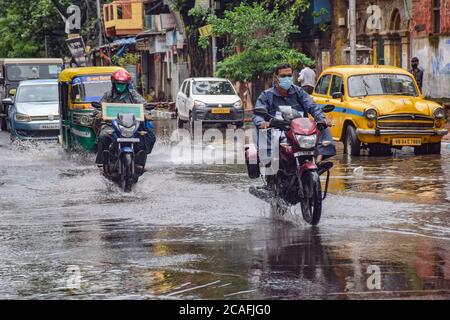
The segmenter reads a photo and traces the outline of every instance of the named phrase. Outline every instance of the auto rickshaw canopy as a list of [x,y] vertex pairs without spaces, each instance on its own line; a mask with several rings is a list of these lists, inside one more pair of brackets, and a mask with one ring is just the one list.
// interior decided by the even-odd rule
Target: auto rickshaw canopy
[[87,75],[92,75],[111,74],[119,70],[124,70],[123,68],[115,66],[110,66],[112,67],[88,67],[70,68],[66,69],[60,73],[59,78],[59,82],[71,82],[75,77]]

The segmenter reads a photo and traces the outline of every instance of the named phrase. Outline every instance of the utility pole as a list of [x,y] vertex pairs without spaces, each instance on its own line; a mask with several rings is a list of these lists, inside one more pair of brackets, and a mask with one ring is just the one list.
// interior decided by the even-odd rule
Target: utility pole
[[101,11],[100,0],[96,0],[97,6],[97,15],[98,19],[99,37],[99,47],[103,45],[103,32]]
[[[216,43],[216,39],[213,34],[212,39],[212,59],[213,77],[215,73],[217,68],[217,57],[216,50],[217,52]],[[210,0],[209,4],[212,12],[214,15],[215,11],[215,0]]]
[[349,16],[350,38],[350,63],[351,65],[355,65],[357,61],[356,56],[356,0],[349,0]]

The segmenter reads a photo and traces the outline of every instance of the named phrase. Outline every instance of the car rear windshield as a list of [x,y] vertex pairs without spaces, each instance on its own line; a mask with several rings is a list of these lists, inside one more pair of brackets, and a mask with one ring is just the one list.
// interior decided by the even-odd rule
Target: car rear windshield
[[25,102],[58,102],[58,84],[41,84],[39,85],[29,85],[23,86],[19,88],[18,93],[16,100],[18,102],[24,103]]
[[398,74],[370,74],[366,75],[357,75],[349,77],[348,82],[348,88],[349,96],[354,97],[378,95],[398,95],[417,96],[418,94],[412,78],[406,75]]
[[56,64],[52,65],[42,64],[20,64],[16,65],[6,65],[6,76],[9,81],[19,81],[37,79],[57,79],[59,74],[61,71],[61,66]]
[[232,85],[227,81],[193,81],[193,94],[196,95],[234,95],[236,94]]

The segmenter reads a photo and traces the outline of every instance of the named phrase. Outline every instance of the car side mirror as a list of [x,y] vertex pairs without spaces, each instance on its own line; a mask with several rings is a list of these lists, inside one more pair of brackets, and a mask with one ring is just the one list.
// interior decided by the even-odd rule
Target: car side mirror
[[343,96],[341,92],[336,92],[332,94],[332,98],[335,99],[341,99],[342,101]]
[[5,83],[5,78],[0,78],[0,85],[4,85]]
[[11,98],[6,98],[2,100],[2,104],[5,105],[12,105],[13,103],[13,99]]
[[335,108],[335,106],[331,105],[327,105],[325,106],[324,106],[322,110],[324,113],[328,113],[333,111]]

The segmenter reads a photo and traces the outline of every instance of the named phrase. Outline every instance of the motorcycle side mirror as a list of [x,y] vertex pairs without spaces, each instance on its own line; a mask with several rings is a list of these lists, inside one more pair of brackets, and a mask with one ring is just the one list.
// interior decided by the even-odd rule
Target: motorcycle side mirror
[[102,108],[102,104],[98,102],[91,102],[92,107],[94,107],[96,109],[100,109]]
[[322,110],[324,113],[328,113],[333,111],[335,108],[335,106],[331,105],[327,105],[325,106],[324,106]]
[[254,110],[254,114],[257,115],[261,116],[266,120],[268,120],[272,118],[269,113],[268,113],[266,109],[262,108],[255,108]]
[[144,109],[148,110],[149,111],[153,110],[154,108],[155,110],[155,106],[154,105],[149,103],[145,103],[144,105]]

